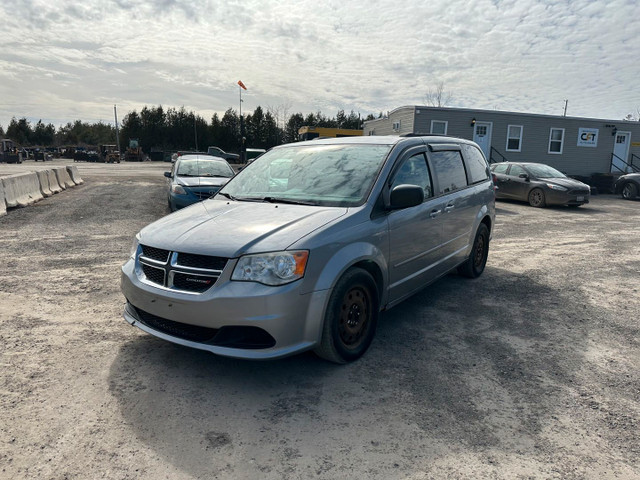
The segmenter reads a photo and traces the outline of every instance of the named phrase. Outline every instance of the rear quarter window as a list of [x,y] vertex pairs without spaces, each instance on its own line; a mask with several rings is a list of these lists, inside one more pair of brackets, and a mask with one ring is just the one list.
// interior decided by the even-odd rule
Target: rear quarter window
[[438,194],[444,194],[467,187],[467,179],[462,157],[460,151],[440,151],[438,152],[431,152],[429,156],[438,182]]
[[489,168],[483,155],[477,147],[471,145],[463,144],[462,149],[466,166],[467,175],[469,184],[475,184],[487,180],[489,177]]

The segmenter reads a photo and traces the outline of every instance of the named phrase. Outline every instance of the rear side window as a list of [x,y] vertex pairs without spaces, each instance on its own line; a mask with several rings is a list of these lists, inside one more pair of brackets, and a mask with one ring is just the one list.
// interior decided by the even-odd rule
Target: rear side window
[[439,194],[444,194],[466,187],[467,183],[466,175],[462,157],[459,151],[441,151],[430,153],[430,157],[435,173],[438,182]]
[[489,168],[480,150],[472,145],[463,144],[462,147],[464,155],[464,159],[466,164],[467,175],[469,184],[473,184],[481,182],[489,178]]
[[497,174],[506,174],[507,168],[508,170],[509,165],[507,164],[502,163],[497,165],[493,168],[493,172]]

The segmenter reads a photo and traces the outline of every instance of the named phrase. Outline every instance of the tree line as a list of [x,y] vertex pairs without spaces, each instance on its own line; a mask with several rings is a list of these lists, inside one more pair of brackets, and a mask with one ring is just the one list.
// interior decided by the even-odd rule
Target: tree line
[[[356,129],[362,128],[362,121],[377,118],[371,114],[364,118],[352,111],[348,114],[341,110],[333,117],[326,116],[319,111],[315,113],[286,115],[279,109],[257,107],[253,112],[241,116],[231,107],[220,117],[216,112],[209,121],[197,114],[184,108],[165,108],[160,106],[145,106],[139,111],[133,110],[124,116],[119,131],[121,150],[126,149],[130,139],[137,139],[143,150],[148,153],[153,149],[164,150],[192,150],[205,151],[208,146],[217,146],[227,151],[238,152],[243,138],[245,147],[268,149],[276,145],[297,141],[299,128],[303,126]],[[89,123],[78,120],[56,128],[52,123],[44,124],[40,119],[34,126],[25,118],[17,119],[13,117],[5,131],[0,125],[0,137],[7,137],[22,146],[36,146],[47,147],[54,146],[116,144],[116,130],[114,126],[103,122]]]

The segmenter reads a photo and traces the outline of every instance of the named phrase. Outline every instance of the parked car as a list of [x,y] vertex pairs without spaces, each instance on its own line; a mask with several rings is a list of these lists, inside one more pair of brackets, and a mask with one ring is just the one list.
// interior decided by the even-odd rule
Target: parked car
[[237,163],[240,158],[238,154],[230,153],[225,152],[225,151],[218,147],[213,146],[209,146],[206,153],[210,155],[216,156],[224,159],[230,162]]
[[495,216],[494,187],[486,160],[476,143],[451,137],[367,136],[321,140],[284,145],[271,149],[231,179],[214,197],[152,223],[136,236],[129,260],[122,266],[122,291],[127,300],[123,317],[131,324],[165,340],[227,356],[251,359],[278,358],[311,349],[324,358],[339,364],[355,360],[365,352],[374,338],[379,312],[391,308],[452,270],[472,279],[481,275],[485,267]]
[[169,179],[168,204],[171,211],[177,210],[201,201],[212,196],[234,175],[234,171],[227,162],[223,159],[207,155],[182,155],[173,165],[172,170],[163,174]]
[[496,177],[497,185],[496,198],[526,201],[533,207],[544,207],[550,205],[560,205],[579,206],[590,202],[590,186],[569,177],[548,165],[538,163],[508,162],[491,164],[491,170]]
[[628,199],[633,199],[637,197],[640,193],[640,173],[631,173],[624,175],[620,176],[616,181],[614,185],[614,190],[616,194],[621,194],[623,198]]
[[263,154],[266,153],[266,149],[254,148],[247,148],[245,152],[245,156],[247,164],[248,163],[252,163],[255,159],[259,157]]

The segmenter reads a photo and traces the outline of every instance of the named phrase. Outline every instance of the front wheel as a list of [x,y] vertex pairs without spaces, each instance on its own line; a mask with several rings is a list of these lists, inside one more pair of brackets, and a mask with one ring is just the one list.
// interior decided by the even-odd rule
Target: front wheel
[[489,228],[483,223],[481,223],[476,234],[473,246],[468,258],[463,264],[458,267],[458,273],[463,276],[470,278],[478,278],[483,272],[488,258],[489,244]]
[[379,308],[378,291],[373,277],[365,270],[358,268],[351,268],[339,279],[332,292],[325,316],[321,344],[314,350],[317,355],[334,363],[343,364],[356,360],[364,354],[369,347],[375,335]]
[[628,200],[633,199],[637,196],[638,190],[635,184],[628,182],[623,186],[622,191],[622,196],[623,198]]
[[540,188],[535,188],[530,191],[528,198],[529,204],[533,207],[541,208],[546,205],[544,192]]

